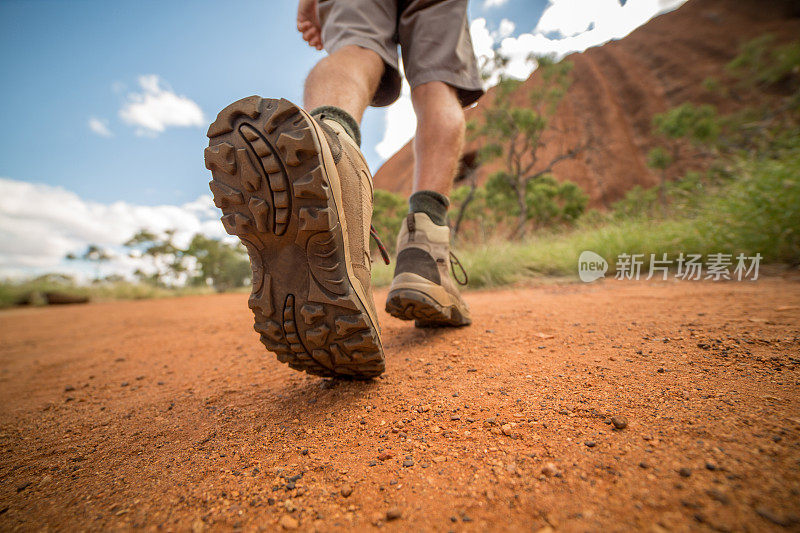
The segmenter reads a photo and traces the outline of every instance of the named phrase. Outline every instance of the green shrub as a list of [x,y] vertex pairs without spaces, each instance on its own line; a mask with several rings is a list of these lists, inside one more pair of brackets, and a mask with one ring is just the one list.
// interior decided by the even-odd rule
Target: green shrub
[[740,252],[750,255],[760,252],[766,261],[800,264],[800,146],[779,159],[747,161],[741,165],[741,176],[730,184],[722,193],[711,198],[701,216],[700,229],[716,247],[727,252]]
[[[373,204],[372,224],[387,250],[391,254],[395,253],[396,245],[396,238],[399,232],[401,224],[408,212],[408,204],[406,199],[402,195],[379,189],[374,189]],[[373,241],[370,245],[373,253],[378,249]]]

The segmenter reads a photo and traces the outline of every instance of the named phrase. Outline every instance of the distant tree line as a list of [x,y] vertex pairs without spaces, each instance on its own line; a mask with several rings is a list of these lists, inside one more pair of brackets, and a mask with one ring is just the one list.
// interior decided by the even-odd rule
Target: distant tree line
[[[246,285],[250,282],[251,272],[246,251],[240,243],[232,244],[200,234],[195,234],[186,248],[175,244],[175,229],[158,233],[142,228],[124,243],[128,256],[145,261],[148,265],[137,268],[134,274],[140,282],[157,287],[167,287],[179,285],[198,286],[210,286],[221,292]],[[111,252],[95,244],[91,244],[81,253],[68,253],[66,259],[73,261],[84,261],[95,264],[95,281],[118,281],[122,278],[117,274],[101,277],[101,266],[114,258]]]

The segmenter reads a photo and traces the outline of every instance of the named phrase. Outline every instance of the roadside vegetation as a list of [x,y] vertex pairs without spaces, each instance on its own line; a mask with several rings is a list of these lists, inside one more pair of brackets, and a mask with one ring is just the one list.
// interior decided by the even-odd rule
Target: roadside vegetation
[[[662,177],[660,184],[647,190],[636,186],[608,211],[586,210],[586,195],[572,182],[556,182],[549,173],[525,171],[514,152],[522,145],[534,150],[555,106],[566,90],[569,65],[542,61],[539,68],[546,83],[530,98],[541,105],[521,110],[509,106],[507,95],[519,82],[501,79],[497,97],[483,125],[471,125],[472,134],[489,136],[482,155],[483,162],[503,157],[507,168],[492,175],[482,187],[472,183],[455,190],[452,196],[451,227],[457,227],[456,252],[470,275],[470,288],[493,287],[544,276],[577,278],[577,258],[583,250],[592,250],[607,260],[612,276],[618,255],[628,253],[674,257],[680,254],[761,254],[761,262],[800,266],[800,42],[776,46],[770,35],[745,43],[739,54],[726,68],[724,84],[714,79],[706,80],[705,88],[727,99],[758,102],[732,114],[721,114],[714,106],[686,103],[653,118],[653,129],[663,143],[648,154],[649,165]],[[667,169],[683,158],[698,162],[697,167],[675,182],[665,179]],[[380,266],[375,271],[376,286],[391,282],[391,268]],[[587,147],[576,146],[555,159],[571,157]],[[769,99],[759,97],[769,92]]]
[[136,259],[141,266],[133,274],[132,280],[115,274],[103,275],[104,269],[118,253],[91,243],[84,251],[66,254],[65,260],[90,266],[94,275],[90,282],[79,282],[75,277],[62,274],[46,274],[29,279],[0,281],[0,307],[65,303],[77,303],[83,300],[141,299],[241,290],[249,285],[251,272],[245,249],[239,244],[232,244],[198,234],[193,237],[187,247],[181,247],[175,243],[175,232],[170,230],[160,235],[142,228],[124,244],[125,255]]

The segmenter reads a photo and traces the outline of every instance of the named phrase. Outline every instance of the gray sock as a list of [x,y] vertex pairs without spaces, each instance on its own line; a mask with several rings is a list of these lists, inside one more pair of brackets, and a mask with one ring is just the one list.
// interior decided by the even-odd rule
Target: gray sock
[[427,214],[434,223],[441,226],[447,225],[446,218],[449,201],[447,197],[437,192],[428,190],[422,190],[412,194],[409,199],[409,213],[420,212]]
[[335,106],[321,106],[311,111],[310,114],[319,120],[330,119],[335,121],[340,124],[356,143],[360,148],[361,137],[359,124],[347,111]]

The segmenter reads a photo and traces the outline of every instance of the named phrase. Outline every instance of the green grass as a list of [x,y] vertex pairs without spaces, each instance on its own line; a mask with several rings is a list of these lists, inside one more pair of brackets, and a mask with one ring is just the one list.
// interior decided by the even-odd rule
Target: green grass
[[[511,242],[498,239],[479,244],[464,243],[456,247],[455,252],[469,274],[469,288],[497,287],[548,276],[577,278],[578,257],[583,250],[590,250],[604,257],[612,274],[618,257],[621,253],[667,255],[672,261],[680,254],[743,253],[750,256],[760,252],[764,262],[800,264],[800,148],[794,148],[778,159],[744,161],[735,166],[731,176],[720,184],[704,187],[699,193],[692,189],[696,184],[687,180],[673,185],[673,202],[660,217],[645,216],[660,210],[638,197],[638,212],[631,212],[629,201],[625,212],[587,215],[576,227],[568,231],[542,233],[521,242]],[[385,286],[391,282],[392,268],[380,264],[373,269],[374,286]],[[657,195],[651,194],[649,202],[657,202]]]
[[[617,256],[622,253],[655,253],[668,252],[672,256],[681,251],[690,252],[700,249],[696,246],[685,248],[693,244],[693,223],[666,221],[655,225],[647,221],[628,220],[620,222],[608,223],[596,228],[579,228],[567,233],[541,235],[519,242],[496,240],[480,245],[463,245],[454,250],[469,276],[469,288],[481,288],[498,287],[545,277],[562,277],[578,279],[577,274],[578,257],[583,250],[590,250],[606,258],[612,271]],[[373,282],[376,287],[388,285],[391,281],[393,267],[380,264],[373,268]]]

